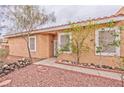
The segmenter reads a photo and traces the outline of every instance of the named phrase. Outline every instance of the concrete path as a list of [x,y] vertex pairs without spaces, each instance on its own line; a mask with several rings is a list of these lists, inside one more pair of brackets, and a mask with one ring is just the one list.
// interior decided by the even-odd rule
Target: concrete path
[[57,58],[48,58],[50,59],[46,59],[35,63],[33,64],[42,65],[48,66],[55,67],[63,69],[75,71],[87,74],[97,75],[100,76],[98,75],[105,77],[118,80],[121,80],[121,74],[117,73],[104,71],[100,71],[93,69],[84,68],[72,66],[61,64],[59,64],[55,63],[56,59]]

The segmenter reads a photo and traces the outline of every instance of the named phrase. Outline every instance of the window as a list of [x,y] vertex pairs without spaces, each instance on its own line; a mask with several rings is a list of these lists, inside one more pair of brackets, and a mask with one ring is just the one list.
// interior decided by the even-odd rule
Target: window
[[30,38],[29,36],[29,45],[30,51],[36,51],[36,37],[35,36],[31,36]]
[[60,50],[64,51],[65,52],[71,52],[71,46],[70,48],[71,38],[71,33],[60,33],[58,38],[58,42],[59,46],[58,46]]
[[[113,45],[114,41],[118,42],[116,41],[118,40],[119,41],[120,40],[119,29],[116,28],[118,27],[113,27],[115,28],[108,28],[100,29],[96,31],[96,54],[99,55],[108,55],[112,56],[116,55],[120,55],[120,52],[119,47],[117,47]],[[118,36],[115,36],[115,34],[117,34],[118,32]],[[100,49],[99,51],[97,50]]]

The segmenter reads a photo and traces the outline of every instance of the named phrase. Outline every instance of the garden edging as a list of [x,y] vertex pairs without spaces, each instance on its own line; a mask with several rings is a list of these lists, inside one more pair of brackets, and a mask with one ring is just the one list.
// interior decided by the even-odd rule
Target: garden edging
[[124,71],[111,70],[107,69],[94,68],[83,66],[76,65],[64,63],[56,61],[55,63],[67,65],[72,66],[84,68],[96,70],[105,71],[110,72],[117,73],[121,74],[124,73]]

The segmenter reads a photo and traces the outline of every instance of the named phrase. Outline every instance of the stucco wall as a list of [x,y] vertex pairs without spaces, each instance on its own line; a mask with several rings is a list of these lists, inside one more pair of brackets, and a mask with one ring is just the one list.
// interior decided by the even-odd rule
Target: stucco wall
[[[53,46],[54,48],[53,41],[54,39],[58,39],[56,38],[58,37],[50,34],[34,34],[35,37],[36,35],[36,52],[32,52],[32,57],[39,58],[48,58],[53,56]],[[95,31],[93,31],[91,35],[88,38],[86,42],[87,42],[87,43],[90,47],[90,48],[89,52],[87,52],[83,53],[81,57],[80,62],[89,63],[93,63],[100,64],[101,61],[101,64],[109,65],[113,66],[117,66],[117,61],[114,57],[108,56],[102,56],[101,60],[100,61],[100,57],[95,55]],[[21,56],[28,57],[28,52],[26,47],[26,43],[22,37],[15,37],[15,38],[13,37],[8,39],[8,43],[10,51],[10,55]],[[73,54],[60,54],[62,55],[58,56],[58,60],[61,60],[62,59],[75,61],[75,55]],[[121,56],[124,56],[124,31],[121,31],[121,44],[120,48],[121,48],[120,52]],[[120,26],[124,25],[124,21],[123,21],[116,23],[116,26]],[[106,27],[106,24],[102,25],[98,28],[105,27]],[[58,31],[57,34],[58,34],[64,31]]]
[[[47,58],[53,55],[52,54],[51,48],[53,39],[52,35],[44,34],[36,34],[32,36],[36,36],[36,52],[31,52],[32,57],[39,58]],[[28,57],[28,53],[25,40],[21,37],[17,37],[13,38],[9,38],[8,41],[10,51],[10,55],[19,56]]]
[[[118,59],[112,56],[102,56],[100,59],[100,56],[96,55],[95,54],[95,31],[92,31],[92,32],[91,36],[90,34],[87,40],[85,41],[90,48],[91,49],[87,52],[82,53],[81,57],[80,58],[80,62],[83,63],[92,63],[101,64],[113,66],[118,66],[117,60]],[[68,60],[75,61],[76,60],[76,56],[73,54],[63,53],[65,54],[61,54],[58,58],[58,60]],[[121,39],[120,52],[121,56],[124,56],[124,32],[122,29],[121,33],[121,37],[120,35]],[[124,25],[124,21],[116,23],[116,26],[120,26]],[[106,24],[102,25],[98,28],[98,29],[102,27],[106,27]]]

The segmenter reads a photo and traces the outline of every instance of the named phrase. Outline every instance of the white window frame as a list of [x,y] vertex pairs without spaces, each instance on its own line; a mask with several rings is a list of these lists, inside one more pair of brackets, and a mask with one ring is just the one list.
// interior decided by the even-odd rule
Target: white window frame
[[[70,32],[67,32],[63,33],[59,33],[58,36],[58,49],[60,50],[61,49],[60,44],[61,46],[61,36],[64,35],[69,35],[70,39],[69,43],[70,42],[71,44],[72,37],[72,33]],[[63,53],[72,53],[72,51],[71,46],[69,50],[71,51],[63,51]]]
[[[31,52],[36,52],[36,40],[36,36],[30,36],[29,39],[29,48]],[[34,47],[33,51],[30,47],[30,39],[33,38],[34,38],[35,44],[34,42],[35,46],[34,44],[35,49]]]
[[[103,53],[105,52],[101,53],[97,53],[96,50],[97,52],[97,47],[99,47],[99,32],[102,31],[103,31],[103,29],[105,30],[104,31],[116,30],[115,31],[115,32],[119,32],[120,33],[120,32],[119,27],[114,27],[112,28],[103,28],[99,29],[95,31],[95,53],[96,55],[109,56],[116,56],[114,55],[119,56],[120,56],[120,46],[118,47],[116,47],[116,52],[114,53]],[[119,35],[118,39],[117,37],[116,40],[120,40],[120,34]]]

